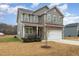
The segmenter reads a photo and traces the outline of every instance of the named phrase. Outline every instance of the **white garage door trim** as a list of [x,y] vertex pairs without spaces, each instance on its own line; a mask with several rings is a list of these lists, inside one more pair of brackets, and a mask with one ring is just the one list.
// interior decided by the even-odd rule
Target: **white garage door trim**
[[62,39],[62,30],[56,30],[58,29],[54,30],[56,29],[50,30],[52,29],[48,30],[47,35],[47,39],[49,40],[58,39]]

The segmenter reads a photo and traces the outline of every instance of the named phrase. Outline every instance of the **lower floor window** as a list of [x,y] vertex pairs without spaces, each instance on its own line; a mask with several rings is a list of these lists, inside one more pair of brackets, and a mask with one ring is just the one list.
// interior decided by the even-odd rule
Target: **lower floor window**
[[25,32],[29,34],[32,34],[33,32],[33,28],[31,27],[25,27]]

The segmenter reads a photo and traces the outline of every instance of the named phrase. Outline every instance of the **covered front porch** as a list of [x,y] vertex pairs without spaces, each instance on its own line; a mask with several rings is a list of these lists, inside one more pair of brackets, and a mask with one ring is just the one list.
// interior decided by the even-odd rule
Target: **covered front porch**
[[32,41],[39,41],[40,39],[40,42],[43,38],[43,27],[33,26],[25,26],[24,29],[25,29],[25,33],[24,37],[27,42],[27,40]]

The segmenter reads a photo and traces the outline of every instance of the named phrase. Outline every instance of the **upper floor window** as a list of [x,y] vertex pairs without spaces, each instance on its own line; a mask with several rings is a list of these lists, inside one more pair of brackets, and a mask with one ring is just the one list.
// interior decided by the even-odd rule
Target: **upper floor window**
[[30,15],[30,22],[33,22],[33,15]]
[[54,16],[53,14],[53,23],[56,24],[57,19],[55,14]]
[[28,22],[29,22],[29,14],[22,13],[24,14],[22,14],[23,18],[22,16],[23,21]]
[[51,23],[51,14],[47,14],[47,23]]
[[39,23],[43,23],[44,22],[43,18],[44,20],[44,16],[40,15],[42,16],[38,16],[38,21]]
[[56,19],[57,17],[56,22],[56,24],[63,24],[63,21],[61,16],[57,16]]
[[59,16],[60,24],[63,24],[63,20],[61,16],[60,18]]
[[51,18],[51,23],[54,24],[54,15],[52,13]]
[[35,22],[38,23],[38,16],[35,16]]
[[29,16],[30,15],[26,14],[24,16],[24,21],[29,22]]
[[33,19],[34,24],[35,23],[36,19],[34,14]]
[[37,23],[38,21],[38,16],[34,15],[30,15],[30,22]]
[[23,14],[19,14],[19,18],[22,22],[23,18]]
[[23,22],[24,20],[25,13],[22,14],[23,18],[22,16]]

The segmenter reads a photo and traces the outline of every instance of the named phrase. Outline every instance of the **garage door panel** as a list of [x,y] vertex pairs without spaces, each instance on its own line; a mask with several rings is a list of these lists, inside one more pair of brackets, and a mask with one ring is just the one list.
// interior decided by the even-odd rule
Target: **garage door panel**
[[62,30],[48,30],[47,35],[48,40],[57,39],[62,39]]

